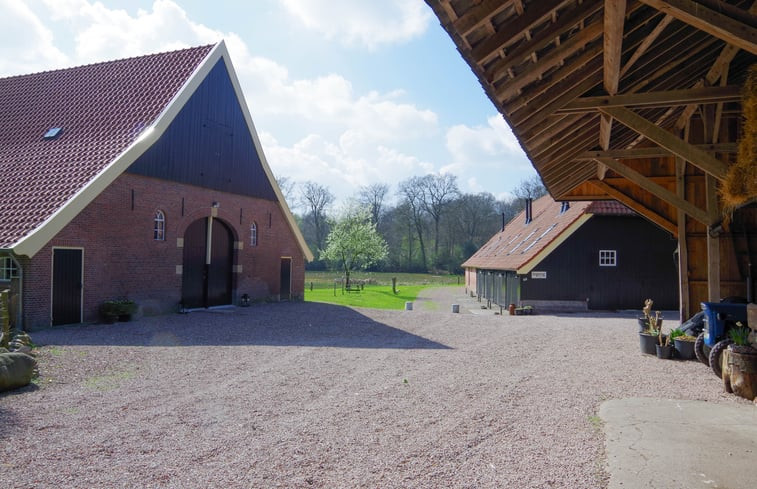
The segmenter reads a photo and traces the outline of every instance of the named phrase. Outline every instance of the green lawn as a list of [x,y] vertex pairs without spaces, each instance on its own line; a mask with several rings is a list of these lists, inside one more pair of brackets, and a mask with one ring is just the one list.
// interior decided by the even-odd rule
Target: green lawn
[[[382,309],[404,309],[406,301],[415,301],[420,291],[426,287],[448,286],[457,285],[463,281],[462,277],[451,275],[415,274],[405,273],[383,273],[363,272],[350,274],[353,284],[363,282],[365,287],[359,292],[343,292],[340,281],[341,276],[338,272],[306,272],[305,283],[305,301],[329,303],[348,306]],[[397,286],[398,294],[394,294],[392,290],[392,277],[397,277]]]

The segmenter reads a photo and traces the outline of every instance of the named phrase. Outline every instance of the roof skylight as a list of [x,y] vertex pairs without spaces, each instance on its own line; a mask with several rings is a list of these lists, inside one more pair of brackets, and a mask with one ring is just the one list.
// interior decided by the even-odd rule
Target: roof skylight
[[62,127],[52,127],[44,134],[43,139],[55,139],[60,135],[62,131]]

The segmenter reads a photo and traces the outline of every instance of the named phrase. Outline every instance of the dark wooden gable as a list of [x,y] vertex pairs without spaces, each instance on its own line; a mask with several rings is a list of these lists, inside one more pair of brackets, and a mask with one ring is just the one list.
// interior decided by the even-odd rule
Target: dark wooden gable
[[222,58],[215,65],[158,141],[153,145],[129,167],[128,172],[232,193],[276,201],[276,195],[264,170],[231,80]]

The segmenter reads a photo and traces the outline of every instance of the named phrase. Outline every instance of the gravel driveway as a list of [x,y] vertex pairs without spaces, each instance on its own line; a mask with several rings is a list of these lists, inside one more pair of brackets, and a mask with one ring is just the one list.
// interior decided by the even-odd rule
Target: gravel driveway
[[281,303],[228,310],[146,318],[130,323],[61,328],[32,334],[38,346],[41,375],[38,385],[0,395],[0,487],[108,487],[465,488],[606,488],[602,427],[596,412],[602,400],[634,396],[708,400],[733,404],[740,399],[722,393],[721,383],[698,362],[662,361],[639,353],[635,319],[612,314],[588,316],[504,316],[450,313],[446,303],[462,298],[462,289],[449,288],[431,293],[439,307],[419,307],[412,311],[359,310],[314,303]]

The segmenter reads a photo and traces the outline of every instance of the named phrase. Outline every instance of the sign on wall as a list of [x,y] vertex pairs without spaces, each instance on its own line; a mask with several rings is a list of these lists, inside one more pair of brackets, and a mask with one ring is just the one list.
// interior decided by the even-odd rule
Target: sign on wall
[[532,271],[531,274],[531,278],[534,279],[546,279],[547,277],[547,272],[545,271]]

